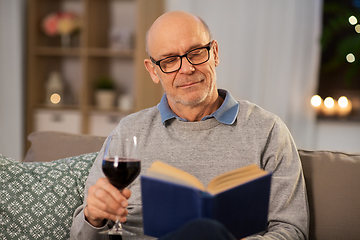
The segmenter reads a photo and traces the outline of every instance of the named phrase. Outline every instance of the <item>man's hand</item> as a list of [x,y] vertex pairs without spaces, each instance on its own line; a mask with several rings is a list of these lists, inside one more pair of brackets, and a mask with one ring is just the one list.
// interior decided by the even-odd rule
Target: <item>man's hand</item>
[[126,208],[128,205],[127,199],[131,196],[131,192],[129,189],[125,189],[121,192],[116,188],[105,178],[99,178],[95,185],[91,186],[89,189],[87,201],[87,205],[84,210],[85,217],[89,223],[96,227],[102,227],[105,223],[104,219],[109,219],[115,221],[118,215],[120,222],[125,222],[128,212]]

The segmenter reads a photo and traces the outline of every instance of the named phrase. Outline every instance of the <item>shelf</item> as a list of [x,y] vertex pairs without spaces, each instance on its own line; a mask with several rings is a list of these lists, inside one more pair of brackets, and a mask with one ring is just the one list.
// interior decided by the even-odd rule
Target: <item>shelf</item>
[[[94,114],[116,115],[127,115],[133,112],[134,111],[125,111],[121,110],[116,107],[115,107],[108,109],[102,109],[95,106],[88,106],[89,108],[89,113]],[[48,112],[57,111],[78,111],[80,110],[78,105],[66,105],[54,106],[50,106],[43,104],[38,104],[35,109],[37,110],[44,111],[50,111]]]
[[330,116],[318,115],[317,118],[317,120],[321,121],[338,122],[356,122],[360,123],[360,115],[356,115],[340,116]]
[[74,105],[66,104],[54,106],[50,106],[45,104],[37,104],[36,107],[36,109],[43,110],[56,110],[54,111],[59,110],[79,110],[79,105]]
[[37,47],[35,50],[37,55],[40,56],[68,56],[79,57],[81,54],[81,49],[79,48],[73,48],[51,47]]
[[[73,132],[85,134],[108,134],[117,125],[121,118],[133,112],[156,105],[160,100],[163,94],[162,87],[153,83],[143,64],[143,59],[147,58],[145,43],[146,32],[154,21],[164,12],[164,0],[149,1],[145,0],[30,0],[27,5],[27,53],[26,124],[25,139],[31,132],[39,130],[56,130]],[[77,13],[81,19],[81,28],[79,32],[71,35],[71,41],[68,47],[63,46],[60,36],[50,37],[43,33],[41,22],[49,14],[60,11],[68,11]],[[134,102],[133,108],[128,111],[121,111],[114,102],[114,108],[108,109],[98,109],[95,103],[95,81],[102,76],[108,76],[113,80],[117,94],[130,95]],[[46,104],[46,88],[49,77],[54,72],[58,72],[63,82],[62,105],[56,106],[50,106]],[[26,140],[25,145],[27,149],[31,146]],[[126,33],[130,33],[130,38],[126,37]]]
[[59,131],[73,133],[77,134],[81,133],[81,115],[79,111],[68,110],[64,109],[62,110],[53,108],[51,109],[36,109],[33,114],[34,114],[34,131]]
[[41,56],[69,56],[78,57],[82,55],[83,55],[91,57],[111,57],[126,58],[130,58],[128,59],[134,58],[134,50],[131,49],[127,50],[108,49],[104,48],[74,48],[68,47],[70,48],[56,47],[37,47],[36,50],[36,55]]
[[110,109],[102,109],[98,108],[95,106],[94,106],[90,108],[90,112],[94,114],[108,114],[123,115],[127,115],[133,112],[134,111],[124,111],[119,109],[115,107]]
[[119,50],[115,49],[97,48],[90,48],[85,50],[88,56],[97,57],[112,57],[129,58],[133,58],[134,56],[134,50],[128,49],[130,50]]

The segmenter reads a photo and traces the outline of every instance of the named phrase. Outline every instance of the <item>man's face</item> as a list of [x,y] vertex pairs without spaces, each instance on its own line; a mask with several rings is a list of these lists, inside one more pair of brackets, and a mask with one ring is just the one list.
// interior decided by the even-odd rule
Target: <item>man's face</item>
[[[182,58],[182,66],[178,71],[171,73],[163,73],[158,66],[148,61],[147,68],[155,83],[161,82],[168,99],[169,104],[172,109],[184,106],[195,107],[203,104],[205,105],[217,98],[216,75],[215,67],[218,65],[218,46],[216,41],[213,41],[210,51],[210,60],[200,65],[191,65],[186,58]],[[157,37],[151,41],[149,46],[151,55],[156,61],[169,56],[178,55],[182,55],[195,48],[206,46],[210,40],[202,25],[198,26],[183,26],[184,29],[172,29],[165,35],[166,31],[161,33],[161,37]]]

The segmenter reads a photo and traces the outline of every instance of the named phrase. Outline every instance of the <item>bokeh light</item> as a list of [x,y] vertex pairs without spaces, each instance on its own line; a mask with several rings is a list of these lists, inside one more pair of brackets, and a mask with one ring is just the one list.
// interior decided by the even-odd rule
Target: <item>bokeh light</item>
[[358,21],[356,17],[354,16],[350,16],[348,20],[351,25],[353,25],[357,24]]
[[347,54],[346,59],[349,63],[353,63],[355,61],[355,57],[352,53],[348,53],[350,54]]
[[326,99],[325,97],[324,104],[326,108],[333,108],[335,104],[335,102],[333,98],[331,97],[327,97]]
[[348,101],[347,97],[343,96],[341,96],[338,100],[338,105],[342,108],[346,108],[348,105]]
[[317,107],[321,105],[322,101],[321,97],[318,95],[314,95],[311,99],[311,104],[312,106]]
[[355,27],[355,31],[358,33],[360,33],[360,24],[357,24]]
[[54,104],[58,104],[61,100],[61,96],[57,93],[53,93],[50,97],[50,101]]

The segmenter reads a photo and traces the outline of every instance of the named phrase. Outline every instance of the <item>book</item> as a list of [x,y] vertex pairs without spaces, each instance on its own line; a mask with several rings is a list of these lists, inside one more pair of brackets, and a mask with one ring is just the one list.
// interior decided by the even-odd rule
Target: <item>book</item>
[[266,230],[267,224],[271,179],[272,173],[266,171],[261,169],[255,164],[229,171],[219,175],[212,179],[206,187],[194,176],[189,173],[160,161],[155,161],[147,170],[145,174],[141,175],[141,186],[143,213],[143,222],[144,234],[158,238],[170,232],[174,231],[188,222],[197,218],[207,218],[214,219],[220,222],[238,239]]

